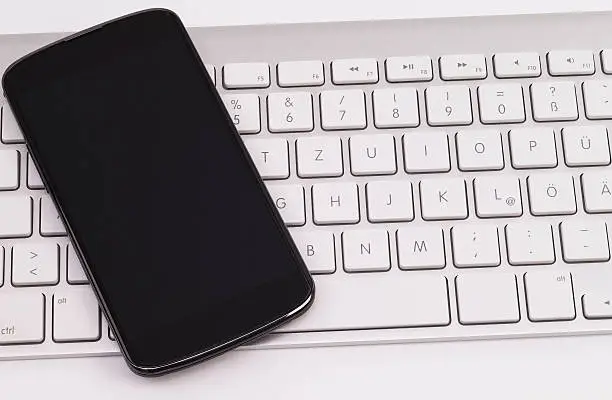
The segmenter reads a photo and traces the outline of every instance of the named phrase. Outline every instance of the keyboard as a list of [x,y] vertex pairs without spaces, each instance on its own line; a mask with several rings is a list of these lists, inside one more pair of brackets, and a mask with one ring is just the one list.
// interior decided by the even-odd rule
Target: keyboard
[[[190,29],[190,33],[230,114],[316,282],[317,296],[311,311],[247,348],[389,343],[612,333],[612,267],[610,263],[610,231],[612,227],[612,177],[609,128],[612,120],[612,13],[516,16],[231,27]],[[54,208],[46,193],[8,106],[2,99],[0,161],[0,360],[10,359],[120,354]],[[63,36],[59,34],[0,36],[0,72],[20,56]]]

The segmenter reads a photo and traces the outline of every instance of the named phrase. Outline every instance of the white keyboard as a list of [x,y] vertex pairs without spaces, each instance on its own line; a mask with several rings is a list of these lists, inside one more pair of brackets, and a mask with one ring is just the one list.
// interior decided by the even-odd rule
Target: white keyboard
[[[612,121],[612,17],[611,13],[315,24],[191,29],[191,34],[230,113],[317,283],[317,299],[309,313],[251,346],[257,348],[612,333],[612,268],[610,264],[610,231],[612,227],[612,177],[609,129]],[[119,353],[31,160],[9,109],[2,107],[0,163],[0,243],[3,249],[0,271],[0,359],[52,357]],[[0,36],[0,72],[17,57],[62,35]]]

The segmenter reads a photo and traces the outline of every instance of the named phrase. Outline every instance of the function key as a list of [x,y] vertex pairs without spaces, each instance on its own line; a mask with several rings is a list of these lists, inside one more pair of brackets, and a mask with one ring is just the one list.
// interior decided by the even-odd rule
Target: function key
[[277,67],[278,82],[279,86],[284,87],[323,86],[324,80],[323,63],[319,60],[314,60],[312,61],[302,61],[280,62]]
[[332,79],[333,83],[338,85],[349,84],[357,84],[374,83],[378,82],[378,65],[376,59],[371,58],[367,59],[344,59],[333,61],[331,65],[332,69]]
[[589,75],[595,74],[595,67],[593,54],[591,51],[575,50],[565,50],[561,51],[552,51],[547,54],[549,74],[553,76]]
[[608,74],[612,74],[612,49],[606,49],[601,52],[601,54],[602,68],[604,73]]
[[387,58],[385,65],[387,81],[392,82],[403,82],[426,81],[431,81],[433,78],[433,71],[431,58],[428,56],[411,56],[409,57],[393,57]]
[[230,64],[226,64],[223,68],[223,85],[228,89],[255,88],[265,88],[270,86],[270,76],[269,65],[266,63],[232,63]]
[[486,61],[484,55],[480,54],[468,54],[464,55],[449,55],[440,57],[439,61],[441,78],[444,80],[462,80],[485,79],[487,75]]
[[524,53],[499,53],[494,55],[493,60],[495,75],[498,78],[512,78],[535,77],[539,77],[541,74],[541,68],[540,59],[538,53],[532,52],[528,52]]

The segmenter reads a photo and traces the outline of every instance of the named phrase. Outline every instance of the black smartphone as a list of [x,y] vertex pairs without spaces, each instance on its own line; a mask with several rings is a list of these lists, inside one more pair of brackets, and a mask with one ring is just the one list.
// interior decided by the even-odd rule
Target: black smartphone
[[16,117],[34,161],[68,231],[107,320],[131,369],[142,375],[159,375],[202,361],[262,335],[307,310],[314,297],[314,284],[228,114],[183,24],[173,12],[157,8],[129,15],[68,37],[24,57],[11,65],[2,78],[5,95]]

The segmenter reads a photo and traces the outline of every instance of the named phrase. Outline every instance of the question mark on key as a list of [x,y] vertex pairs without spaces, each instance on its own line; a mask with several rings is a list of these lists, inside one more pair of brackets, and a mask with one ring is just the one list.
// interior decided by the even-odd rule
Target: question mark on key
[[549,88],[551,93],[551,96],[555,97],[553,96],[555,96],[556,88],[554,86],[550,86]]

